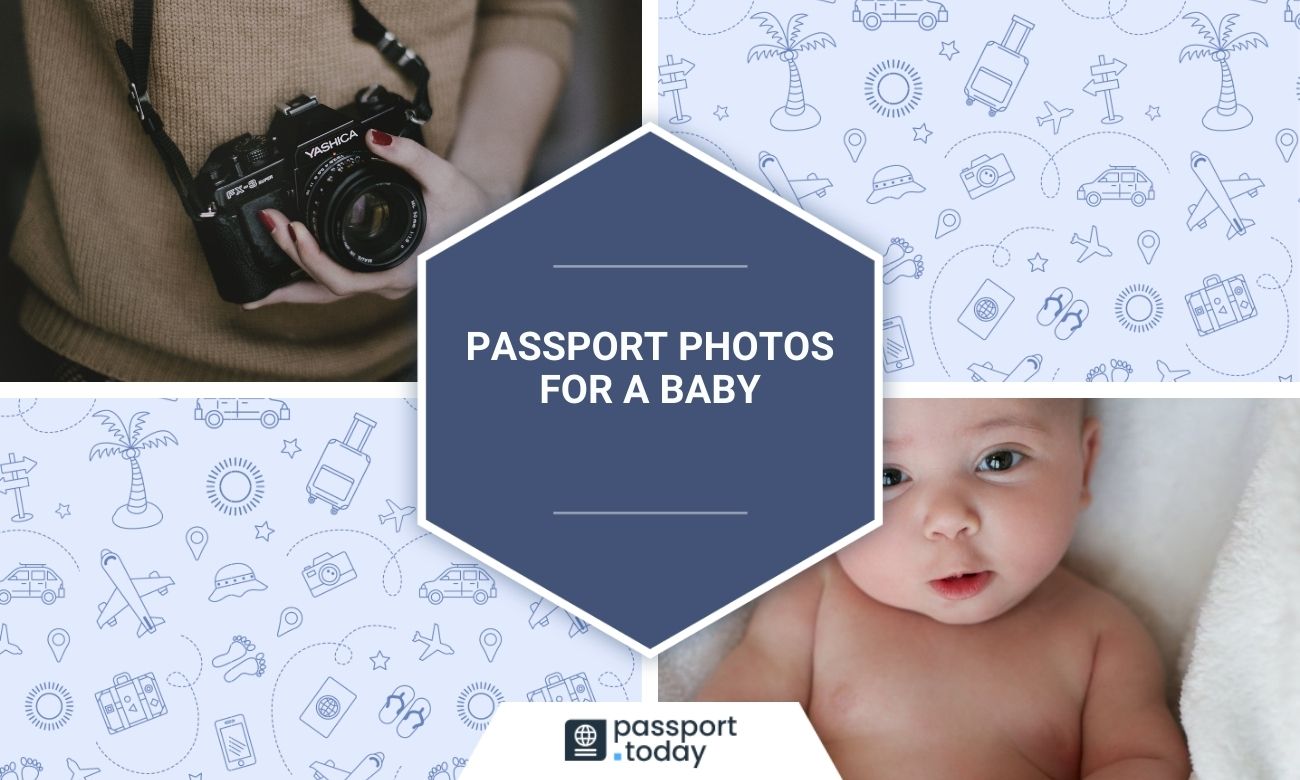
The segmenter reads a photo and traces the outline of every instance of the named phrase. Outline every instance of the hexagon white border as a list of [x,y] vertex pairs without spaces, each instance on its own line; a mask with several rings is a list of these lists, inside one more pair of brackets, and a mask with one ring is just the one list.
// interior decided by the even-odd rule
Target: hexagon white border
[[[648,657],[653,657],[879,527],[882,521],[883,492],[879,479],[873,481],[873,519],[860,529],[830,545],[654,646],[646,646],[480,550],[428,521],[424,504],[426,492],[426,413],[424,399],[427,371],[424,347],[426,323],[424,294],[428,260],[517,209],[521,208],[645,135],[654,135],[810,225],[871,259],[877,266],[873,286],[873,309],[878,317],[883,311],[882,278],[880,273],[881,255],[860,242],[703,153],[651,122],[465,228],[419,255],[417,295],[418,316],[417,467],[417,517],[419,525],[454,547],[499,571],[526,588],[595,626],[607,635]],[[882,416],[883,370],[882,329],[875,327],[873,334],[874,375],[873,399],[874,457],[877,464],[882,462]]]

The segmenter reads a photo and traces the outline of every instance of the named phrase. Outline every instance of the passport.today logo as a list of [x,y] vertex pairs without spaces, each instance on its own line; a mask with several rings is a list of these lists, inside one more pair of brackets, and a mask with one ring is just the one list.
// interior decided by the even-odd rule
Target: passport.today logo
[[[615,720],[613,740],[615,751],[612,755],[613,761],[644,762],[688,762],[698,769],[708,745],[694,743],[695,738],[737,737],[735,716],[724,719],[655,719]],[[609,755],[607,734],[608,721],[600,719],[573,719],[565,721],[565,761],[605,761]],[[666,738],[661,741],[650,743],[632,740],[638,738]]]

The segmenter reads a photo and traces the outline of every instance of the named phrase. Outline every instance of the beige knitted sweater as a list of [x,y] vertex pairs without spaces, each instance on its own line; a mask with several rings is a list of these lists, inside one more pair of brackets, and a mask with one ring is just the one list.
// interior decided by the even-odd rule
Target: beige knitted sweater
[[[132,0],[23,0],[23,19],[41,148],[11,253],[32,283],[19,311],[21,327],[49,348],[102,374],[125,380],[372,380],[386,377],[415,360],[415,295],[394,302],[367,295],[327,305],[276,305],[249,312],[219,299],[195,235],[159,158],[125,99],[126,80],[112,47],[117,37],[129,41]],[[202,0],[156,0],[149,94],[193,173],[215,146],[244,132],[264,133],[276,104],[306,91],[332,107],[347,104],[360,87],[376,82],[410,99],[415,89],[369,45],[353,38],[347,0]],[[452,143],[468,62],[477,50],[504,44],[531,45],[568,67],[573,17],[566,0],[366,0],[366,8],[429,64],[433,118],[425,127],[425,143],[444,156]]]

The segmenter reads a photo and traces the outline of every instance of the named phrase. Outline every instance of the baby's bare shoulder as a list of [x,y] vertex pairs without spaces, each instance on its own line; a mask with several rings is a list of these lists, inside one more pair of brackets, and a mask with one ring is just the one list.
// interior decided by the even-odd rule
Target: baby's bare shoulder
[[1118,634],[1122,635],[1135,634],[1147,637],[1147,631],[1130,609],[1118,598],[1109,592],[1089,582],[1064,566],[1059,566],[1043,585],[1049,592],[1041,607],[1056,616],[1057,621],[1067,617],[1071,625],[1096,637]]

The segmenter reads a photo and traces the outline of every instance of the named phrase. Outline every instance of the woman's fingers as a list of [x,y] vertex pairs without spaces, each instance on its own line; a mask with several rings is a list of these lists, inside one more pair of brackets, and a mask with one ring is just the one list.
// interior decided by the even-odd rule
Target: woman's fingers
[[258,213],[259,220],[262,224],[278,247],[298,264],[297,249],[289,233],[288,227],[289,221],[285,215],[276,209],[265,209]]
[[249,310],[279,303],[327,303],[358,294],[371,293],[390,299],[399,299],[415,288],[417,269],[413,263],[404,263],[393,269],[372,273],[355,272],[344,268],[322,252],[313,236],[302,222],[289,222],[281,212],[271,209],[259,213],[259,218],[269,231],[278,246],[315,281],[297,282],[276,290],[263,299],[244,305]]
[[407,138],[395,137],[378,130],[371,130],[366,133],[365,139],[369,149],[380,158],[388,161],[407,171],[428,192],[439,192],[457,172],[451,164],[417,142]]

